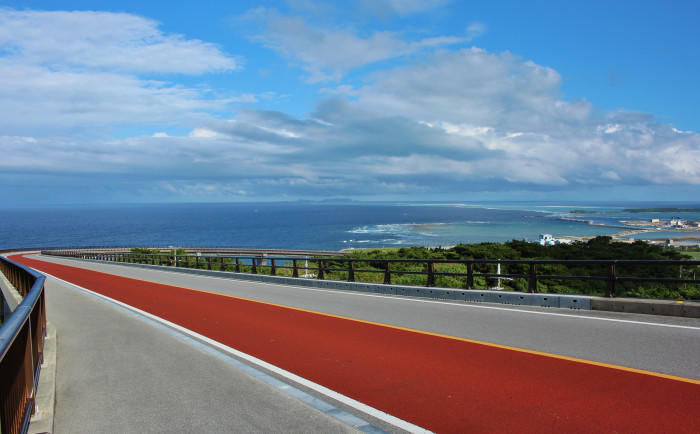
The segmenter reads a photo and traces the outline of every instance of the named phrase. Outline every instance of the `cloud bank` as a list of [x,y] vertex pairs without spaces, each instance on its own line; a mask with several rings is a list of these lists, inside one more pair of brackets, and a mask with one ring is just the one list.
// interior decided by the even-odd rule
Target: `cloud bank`
[[[677,187],[684,195],[700,185],[700,135],[660,123],[650,113],[598,110],[590,101],[561,99],[562,77],[554,70],[508,52],[493,53],[477,48],[454,48],[449,36],[408,41],[398,34],[375,32],[360,37],[348,29],[313,29],[300,19],[281,16],[268,17],[269,33],[261,42],[298,61],[313,78],[340,81],[321,92],[314,109],[304,117],[249,106],[234,113],[227,106],[234,101],[258,102],[253,93],[223,99],[205,86],[190,87],[177,82],[172,76],[232,73],[240,68],[236,58],[210,43],[161,32],[156,22],[133,15],[90,12],[45,12],[0,10],[0,149],[0,179],[9,195],[46,193],[45,197],[60,201],[253,200],[336,197],[414,199],[447,198],[466,199],[485,192],[529,200],[532,194],[585,191],[603,192],[607,189]],[[359,86],[341,81],[346,72],[361,65],[407,54],[420,54],[370,72]],[[171,125],[187,132],[176,136],[162,131]],[[409,12],[414,2],[394,2]],[[123,128],[135,130],[130,134],[112,134]],[[144,134],[136,130],[162,128]]]
[[198,112],[223,107],[226,101],[209,96],[206,88],[187,88],[161,77],[174,74],[191,75],[237,70],[238,64],[234,58],[224,53],[213,44],[162,33],[154,21],[132,15],[101,12],[61,12],[0,10],[0,78],[3,84],[0,93],[0,125],[4,134],[22,135],[29,131],[72,134],[88,129],[101,129],[127,124],[188,122],[201,117]]

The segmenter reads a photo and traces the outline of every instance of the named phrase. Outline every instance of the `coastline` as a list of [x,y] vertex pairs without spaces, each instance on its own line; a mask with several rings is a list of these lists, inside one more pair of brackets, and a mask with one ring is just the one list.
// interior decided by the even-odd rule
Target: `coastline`
[[[501,243],[516,239],[536,242],[539,234],[552,234],[555,238],[584,241],[597,236],[610,236],[619,241],[633,242],[632,238],[685,240],[695,243],[700,236],[700,228],[688,225],[684,228],[667,227],[655,228],[652,224],[669,225],[675,214],[640,213],[633,215],[622,211],[622,206],[630,207],[631,203],[614,204],[490,203],[456,203],[450,204],[396,203],[388,202],[376,204],[365,203],[354,205],[269,203],[263,204],[170,204],[120,205],[52,209],[50,213],[24,209],[4,211],[0,236],[7,248],[31,246],[45,248],[65,247],[190,246],[202,245],[223,247],[334,250],[357,248],[452,246],[458,244]],[[683,220],[700,223],[700,212],[685,213]],[[585,206],[587,213],[571,213]],[[700,209],[696,203],[686,205],[691,209]],[[628,224],[637,221],[639,225]]]
[[[654,243],[664,243],[670,239],[677,242],[687,242],[691,245],[700,245],[700,231],[697,230],[687,229],[663,230],[664,233],[693,234],[670,238],[666,236],[662,237],[642,239],[628,238],[627,237],[640,234],[660,232],[659,230],[653,229],[634,229],[617,233],[610,235],[613,241],[620,242],[627,242],[644,241]],[[597,235],[592,236],[561,236],[556,238],[572,241],[587,241],[596,237]]]

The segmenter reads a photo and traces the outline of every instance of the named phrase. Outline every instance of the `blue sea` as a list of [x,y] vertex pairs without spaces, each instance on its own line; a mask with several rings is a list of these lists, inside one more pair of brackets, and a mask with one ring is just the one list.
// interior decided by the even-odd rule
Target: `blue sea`
[[[700,203],[554,203],[516,202],[382,203],[352,203],[286,202],[279,203],[138,204],[124,205],[56,206],[41,208],[0,208],[0,249],[21,248],[166,246],[185,247],[227,247],[337,250],[341,249],[413,246],[451,246],[459,243],[502,242],[514,239],[535,241],[542,232],[558,236],[608,235],[624,231],[623,220],[640,220],[655,217],[667,219],[676,214],[656,212],[628,213],[625,208],[700,208]],[[700,220],[700,212],[678,214],[685,220]],[[638,238],[653,238],[649,233]],[[569,221],[561,219],[576,219],[582,221]]]

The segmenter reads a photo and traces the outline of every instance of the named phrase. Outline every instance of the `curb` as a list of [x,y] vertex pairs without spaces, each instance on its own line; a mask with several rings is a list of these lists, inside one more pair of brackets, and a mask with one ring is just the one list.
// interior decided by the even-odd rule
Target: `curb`
[[49,433],[53,433],[56,388],[57,348],[57,335],[56,330],[52,323],[47,322],[47,333],[44,342],[44,347],[43,362],[41,366],[41,371],[38,384],[35,402],[35,415],[31,418],[28,430],[28,434]]
[[515,305],[579,309],[587,310],[591,309],[589,296],[582,296],[558,294],[534,294],[519,292],[492,290],[471,290],[452,288],[424,287],[324,280],[242,273],[223,271],[172,267],[147,264],[126,263],[87,259],[69,258],[73,260],[113,265],[118,265],[148,269],[227,278],[241,280],[263,282],[305,287],[351,291],[389,295],[471,302],[482,302]]
[[674,316],[696,318],[700,318],[700,303],[689,301],[653,300],[622,298],[591,297],[591,310],[598,310],[618,312],[650,314],[655,315]]
[[700,318],[700,303],[688,301],[622,298],[610,298],[582,295],[531,293],[491,290],[471,290],[452,288],[422,287],[398,285],[392,285],[298,278],[198,269],[86,259],[69,258],[73,260],[131,267],[228,278],[242,280],[264,282],[306,287],[375,293],[379,294],[471,302],[479,302],[516,305],[606,311]]
[[35,399],[35,413],[31,418],[27,433],[31,434],[48,433],[53,432],[55,401],[56,375],[57,335],[56,330],[52,323],[47,322],[47,330],[44,342],[44,350],[43,357]]

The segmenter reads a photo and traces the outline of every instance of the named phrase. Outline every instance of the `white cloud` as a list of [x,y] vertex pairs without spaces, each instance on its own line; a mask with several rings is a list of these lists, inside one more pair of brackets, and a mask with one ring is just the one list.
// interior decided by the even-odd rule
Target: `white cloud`
[[45,132],[100,128],[109,125],[135,123],[167,123],[202,117],[197,112],[223,107],[226,102],[207,98],[201,89],[192,89],[168,83],[141,79],[136,77],[108,72],[55,71],[47,67],[13,63],[0,59],[0,81],[4,82],[0,94],[0,127],[7,132],[20,132],[38,125],[42,126]]
[[[268,144],[277,143],[290,153],[283,162],[306,160],[304,177],[312,182],[330,177],[344,179],[351,189],[370,182],[421,186],[426,191],[458,190],[465,188],[517,189],[666,184],[700,184],[700,136],[659,123],[649,114],[619,111],[602,112],[585,101],[563,101],[560,96],[561,78],[556,71],[507,53],[493,54],[476,48],[458,51],[441,51],[424,61],[375,74],[371,83],[361,88],[339,87],[334,96],[324,101],[307,120],[292,118],[278,113],[250,112],[238,119],[237,128],[228,128],[225,133],[240,140],[260,140]],[[303,147],[290,147],[289,137],[302,137]],[[295,135],[263,135],[273,131],[288,131]]]
[[[700,183],[700,135],[683,133],[668,125],[660,124],[649,114],[618,111],[605,113],[595,110],[587,101],[563,101],[560,96],[561,79],[556,71],[507,53],[496,55],[477,49],[457,51],[440,51],[428,62],[398,68],[376,74],[374,83],[355,91],[359,96],[353,106],[378,114],[387,113],[408,118],[453,136],[470,138],[463,146],[474,149],[474,140],[483,151],[501,152],[493,155],[486,153],[473,173],[491,176],[500,170],[507,181],[550,185],[581,184]],[[437,149],[454,149],[455,141],[435,141]]]
[[332,28],[316,28],[309,26],[303,18],[284,16],[274,10],[266,10],[262,8],[248,12],[248,17],[262,22],[265,27],[263,33],[256,38],[268,47],[276,50],[293,59],[297,60],[309,74],[308,81],[312,83],[331,80],[338,80],[349,71],[364,65],[416,53],[424,49],[467,42],[478,34],[473,29],[463,36],[442,36],[422,38],[414,41],[407,40],[404,35],[395,32],[383,31],[376,31],[366,35],[361,35],[355,30],[349,27]]
[[361,8],[371,11],[376,14],[382,16],[389,14],[408,15],[423,12],[443,6],[451,0],[361,0],[360,5]]
[[442,121],[458,124],[464,123],[518,131],[527,131],[540,128],[552,121],[567,120],[589,116],[591,108],[587,102],[567,103],[559,99],[561,77],[555,70],[522,59],[510,53],[492,54],[477,48],[455,51],[439,51],[426,61],[377,73],[373,77],[373,84],[358,90],[361,105],[383,113],[391,113],[428,121]]
[[483,35],[486,31],[486,27],[483,23],[475,22],[470,24],[467,28],[467,34],[469,38],[473,39]]
[[[59,60],[32,47],[40,42],[9,44],[5,30],[0,61],[0,150],[0,182],[19,182],[18,173],[74,179],[77,186],[90,174],[95,183],[126,183],[128,191],[146,195],[198,199],[287,197],[403,195],[407,198],[427,198],[435,195],[465,197],[475,191],[550,191],[565,189],[663,185],[691,189],[700,183],[700,135],[662,124],[646,113],[598,110],[588,101],[564,101],[560,94],[562,79],[556,71],[509,53],[494,54],[481,49],[441,50],[373,74],[363,85],[340,83],[306,116],[294,116],[283,112],[243,109],[229,120],[216,120],[206,112],[224,108],[231,102],[252,102],[278,96],[270,93],[244,93],[228,98],[214,98],[206,88],[191,88],[151,78],[155,70],[119,60],[95,60],[91,65]],[[376,32],[361,36],[347,27],[332,31],[311,29],[303,22],[281,17],[290,28],[278,34],[292,39],[276,42],[317,74],[340,74],[366,62],[416,50],[421,43],[434,47],[450,41],[425,39],[411,43],[396,34]],[[114,138],[109,130],[133,126],[138,132],[127,138]],[[220,58],[200,71],[219,70],[228,57],[220,53]],[[93,20],[111,20],[111,14],[95,14]],[[191,133],[175,137],[164,132],[185,130]],[[179,54],[177,43],[165,36],[161,36]],[[198,44],[206,57],[212,46]],[[67,59],[79,51],[66,49]],[[144,19],[133,17],[137,29]],[[177,69],[175,60],[167,68]]]
[[[49,12],[0,9],[0,104],[0,128],[6,134],[22,134],[28,130],[39,130],[43,134],[83,134],[88,131],[108,133],[107,128],[122,125],[152,123],[158,124],[197,123],[206,111],[220,109],[233,100],[215,97],[204,87],[190,88],[145,76],[160,73],[198,74],[237,69],[236,61],[212,44],[160,32],[157,22],[133,15],[102,12]],[[239,100],[250,101],[251,95],[242,95]]]
[[53,66],[62,69],[69,67],[137,73],[167,73],[190,74],[234,70],[239,68],[235,59],[222,53],[216,45],[193,39],[186,39],[181,35],[164,33],[159,30],[157,22],[138,16],[122,13],[79,11],[72,12],[54,11],[19,11],[0,8],[0,47],[10,52],[9,58],[17,58],[23,63]]

